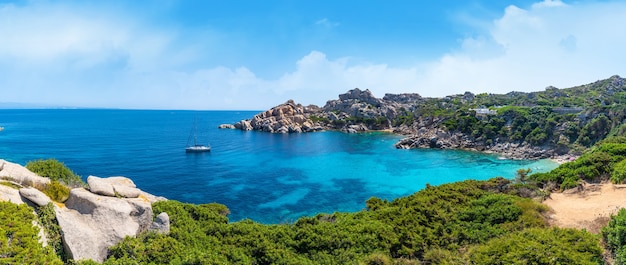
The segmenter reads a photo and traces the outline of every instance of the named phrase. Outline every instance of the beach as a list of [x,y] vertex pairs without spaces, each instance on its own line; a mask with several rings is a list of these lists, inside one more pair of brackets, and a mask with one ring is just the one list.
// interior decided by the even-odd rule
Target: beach
[[566,228],[570,228],[585,229],[593,233],[599,233],[602,227],[608,223],[610,216],[616,214],[622,208],[626,208],[626,185],[616,185],[609,183],[604,183],[600,184],[584,184],[581,190],[577,188],[557,193],[553,193],[543,203],[552,209],[548,216],[550,225]]

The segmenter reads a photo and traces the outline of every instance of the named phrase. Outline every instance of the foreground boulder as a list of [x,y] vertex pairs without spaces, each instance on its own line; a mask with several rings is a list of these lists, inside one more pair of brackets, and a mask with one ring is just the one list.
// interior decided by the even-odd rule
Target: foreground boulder
[[33,203],[38,206],[44,206],[53,201],[47,196],[47,195],[40,191],[36,189],[31,187],[26,187],[28,188],[23,188],[19,189],[19,194]]
[[150,201],[145,198],[120,198],[97,195],[82,188],[71,189],[70,195],[64,206],[55,206],[56,216],[62,231],[64,247],[71,259],[78,260],[86,260],[91,259],[98,262],[103,262],[108,254],[108,248],[118,243],[126,236],[134,236],[149,229],[152,224],[153,214]]
[[111,197],[118,196],[126,198],[136,198],[140,196],[142,192],[138,189],[132,180],[128,178],[119,176],[115,177],[104,178],[100,178],[95,176],[89,176],[87,180],[91,192],[100,195],[109,196]]
[[5,160],[0,159],[0,176],[8,179],[25,186],[40,187],[44,187],[50,183],[50,179],[42,177],[30,171],[26,168],[18,164],[12,163]]

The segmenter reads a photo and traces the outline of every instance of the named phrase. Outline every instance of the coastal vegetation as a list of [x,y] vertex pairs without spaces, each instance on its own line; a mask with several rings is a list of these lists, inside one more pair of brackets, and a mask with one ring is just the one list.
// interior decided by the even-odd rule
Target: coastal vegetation
[[52,181],[57,181],[65,185],[72,187],[80,187],[86,185],[82,178],[76,174],[63,163],[55,159],[44,159],[38,160],[28,162],[25,167],[32,172],[37,174],[40,176],[48,178]]
[[38,241],[38,234],[39,230],[32,223],[37,219],[31,208],[24,204],[19,205],[8,202],[0,201],[0,264],[64,264],[61,260],[50,246],[44,247]]
[[600,264],[602,260],[602,250],[598,237],[585,231],[570,229],[548,228],[544,216],[547,210],[545,206],[528,198],[512,195],[518,193],[516,184],[500,177],[486,181],[468,181],[429,187],[412,195],[391,201],[372,198],[366,202],[366,210],[355,213],[318,214],[312,217],[303,217],[291,224],[264,225],[248,220],[229,223],[225,206],[216,204],[195,205],[172,201],[154,203],[154,210],[170,212],[172,226],[170,235],[146,233],[134,238],[128,238],[112,248],[110,257],[103,264],[353,264],[499,264],[503,261],[543,264]]
[[623,183],[626,176],[626,137],[622,135],[608,138],[600,142],[579,158],[574,161],[560,165],[559,167],[549,172],[533,174],[529,178],[539,183],[543,187],[550,185],[555,185],[562,190],[576,187],[584,181],[598,183],[604,181],[610,181],[616,184]]

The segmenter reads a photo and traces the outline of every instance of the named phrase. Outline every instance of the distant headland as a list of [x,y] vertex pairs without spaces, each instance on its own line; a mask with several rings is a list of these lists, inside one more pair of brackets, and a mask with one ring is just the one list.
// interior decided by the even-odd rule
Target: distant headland
[[220,128],[231,128],[262,131],[273,133],[301,133],[328,130],[338,130],[348,133],[353,133],[374,130],[383,130],[408,136],[395,144],[396,148],[427,148],[472,150],[499,154],[507,158],[522,159],[539,159],[548,158],[566,160],[577,157],[584,151],[616,130],[626,130],[623,124],[626,113],[626,80],[616,75],[610,78],[579,86],[561,89],[550,86],[540,92],[512,92],[505,94],[474,94],[469,92],[440,98],[426,98],[416,94],[387,94],[382,98],[377,98],[368,90],[352,89],[335,100],[329,100],[322,108],[315,105],[304,106],[291,100],[258,114],[251,118],[231,124],[220,125]]

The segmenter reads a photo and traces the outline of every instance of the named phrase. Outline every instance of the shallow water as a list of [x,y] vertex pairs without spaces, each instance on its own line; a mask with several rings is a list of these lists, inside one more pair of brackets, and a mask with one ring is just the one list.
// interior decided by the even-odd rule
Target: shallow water
[[[384,133],[345,134],[340,132],[326,132],[285,135],[217,129],[218,124],[231,123],[254,116],[257,112],[239,111],[149,111],[125,110],[0,110],[0,127],[6,127],[0,134],[0,158],[22,164],[34,159],[57,158],[85,179],[89,174],[103,177],[121,175],[132,178],[141,189],[156,195],[191,203],[219,202],[226,205],[231,211],[230,219],[234,221],[248,218],[265,223],[291,222],[302,216],[325,212],[363,210],[367,199],[373,196],[390,199],[411,194],[423,188],[426,184],[435,185],[469,179],[487,179],[497,176],[513,178],[519,168],[531,168],[535,172],[544,172],[556,168],[556,164],[548,160],[532,161],[504,160],[495,155],[453,150],[398,150],[393,145],[401,136]],[[211,142],[211,153],[187,154],[184,150],[194,119],[198,120],[199,140]]]

